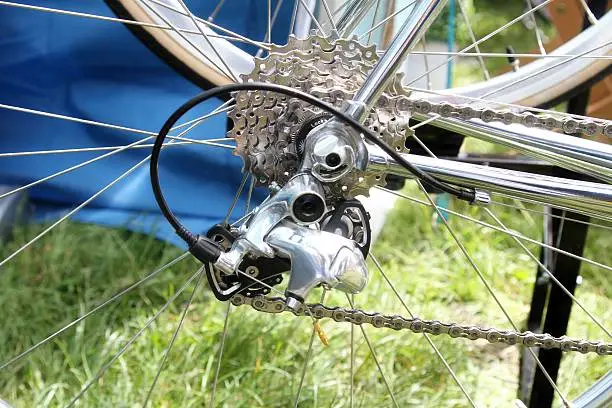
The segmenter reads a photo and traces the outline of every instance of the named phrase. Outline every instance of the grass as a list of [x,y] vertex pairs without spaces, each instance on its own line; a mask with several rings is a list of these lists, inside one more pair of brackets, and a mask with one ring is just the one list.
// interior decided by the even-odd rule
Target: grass
[[[67,222],[4,267],[0,276],[0,328],[0,361],[6,360],[178,255],[182,252],[145,235]],[[190,258],[177,264],[0,373],[0,395],[17,407],[63,406],[177,290],[198,267]],[[423,318],[510,328],[441,224],[431,224],[432,212],[428,208],[402,201],[397,205],[373,251],[414,313]],[[217,395],[217,406],[234,407],[259,406],[283,407],[292,405],[312,328],[311,321],[286,315],[270,316],[242,308],[231,312]],[[152,397],[154,406],[206,406],[209,401],[226,306],[214,300],[203,283],[198,291]],[[365,327],[401,406],[465,406],[467,402],[421,335]],[[192,289],[191,285],[129,349],[83,397],[81,407],[138,406],[144,399]],[[518,325],[526,315],[535,266],[511,238],[452,216],[450,222]],[[482,406],[508,405],[515,396],[518,348],[439,337],[433,339],[468,390]],[[323,320],[322,325],[332,344],[325,348],[316,338],[299,406],[348,406],[349,396],[350,326]],[[357,407],[387,406],[391,404],[366,343],[356,328],[355,390]],[[609,359],[573,354],[564,357],[560,386],[570,397],[612,367]],[[584,280],[576,295],[604,322],[612,321],[611,285],[604,271],[583,265]],[[366,291],[355,299],[365,310],[407,315],[373,267],[371,280]],[[497,213],[508,226],[536,239],[540,233],[538,216],[525,217],[520,212],[501,208]],[[610,265],[612,241],[606,231],[591,228],[588,256]],[[603,339],[603,335],[576,306],[573,311],[569,334],[580,338]],[[43,227],[34,225],[21,228],[2,249],[3,258]],[[489,222],[480,209],[455,203],[454,209]],[[347,305],[344,297],[333,293],[328,304]],[[413,186],[406,193],[418,195]]]

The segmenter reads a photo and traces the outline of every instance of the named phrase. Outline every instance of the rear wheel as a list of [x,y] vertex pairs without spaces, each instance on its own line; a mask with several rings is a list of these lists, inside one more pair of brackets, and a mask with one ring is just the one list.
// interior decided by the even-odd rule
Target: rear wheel
[[[103,342],[106,346],[104,352],[94,357],[82,356],[83,369],[72,361],[65,363],[77,374],[68,380],[69,386],[50,382],[35,373],[31,376],[39,382],[22,387],[6,379],[8,394],[29,401],[28,391],[43,389],[37,403],[75,404],[80,401],[88,405],[103,405],[116,402],[118,397],[125,403],[128,389],[136,402],[149,403],[163,397],[161,390],[171,397],[175,391],[181,395],[172,402],[188,405],[184,401],[198,405],[202,403],[236,405],[270,404],[287,405],[286,401],[317,404],[322,399],[326,405],[353,405],[359,403],[402,406],[411,403],[433,406],[440,404],[439,395],[448,397],[444,404],[468,405],[491,404],[490,397],[481,393],[474,397],[480,383],[488,379],[473,374],[479,371],[472,366],[484,355],[481,349],[494,346],[471,345],[467,339],[479,339],[484,343],[491,342],[496,345],[518,341],[528,346],[538,345],[590,352],[587,358],[570,360],[579,370],[593,376],[609,368],[610,335],[605,325],[610,309],[609,298],[587,298],[589,302],[583,302],[575,296],[568,296],[580,309],[580,318],[590,323],[580,336],[604,341],[590,343],[586,341],[560,340],[512,333],[518,329],[517,312],[521,307],[510,294],[501,295],[504,286],[511,286],[513,291],[525,284],[521,269],[506,266],[514,261],[504,249],[509,245],[518,250],[509,253],[525,263],[536,263],[555,285],[559,285],[552,273],[534,254],[535,249],[545,248],[556,254],[561,253],[557,245],[540,244],[538,237],[528,236],[535,228],[529,217],[544,215],[549,205],[563,206],[564,193],[550,199],[558,201],[533,203],[531,198],[515,192],[519,189],[493,190],[491,206],[482,208],[459,203],[454,209],[439,205],[431,196],[431,190],[424,188],[419,178],[404,192],[389,192],[377,178],[379,173],[367,173],[356,177],[355,186],[335,185],[325,192],[325,197],[343,195],[346,189],[355,187],[353,194],[365,192],[371,187],[386,194],[394,194],[426,208],[432,208],[440,223],[438,229],[430,225],[430,212],[420,210],[408,211],[404,218],[396,214],[395,224],[403,225],[399,231],[382,232],[381,247],[375,247],[369,252],[372,281],[361,296],[347,298],[339,290],[329,291],[325,286],[309,296],[308,301],[320,301],[321,305],[301,310],[309,326],[296,328],[291,313],[283,313],[287,318],[279,316],[266,320],[254,312],[237,323],[229,317],[233,309],[245,309],[248,305],[260,312],[287,311],[284,301],[257,298],[254,294],[286,295],[281,288],[288,284],[262,266],[266,259],[249,259],[241,275],[224,275],[212,268],[203,267],[189,274],[188,279],[169,295],[165,293],[161,296],[166,301],[158,311],[138,321],[138,329],[132,337],[117,338],[114,331]],[[227,215],[219,228],[210,230],[210,237],[227,249],[244,231],[232,227],[251,228],[249,215],[254,206],[251,197],[256,186],[267,186],[273,198],[280,186],[286,186],[303,157],[306,136],[302,137],[302,128],[315,129],[320,120],[326,121],[329,117],[323,112],[289,97],[277,96],[271,102],[272,94],[241,90],[215,110],[195,115],[193,119],[176,115],[167,124],[169,141],[164,145],[164,151],[170,151],[183,144],[199,144],[207,148],[212,147],[236,151],[245,161],[245,171]],[[334,68],[320,74],[321,78],[307,78],[316,84],[305,89],[309,94],[339,106],[356,92],[374,64],[372,49],[343,38],[339,39],[350,50],[359,49],[358,58],[351,63],[346,62],[340,48],[327,48],[325,37],[310,37],[310,42],[293,41],[289,49],[270,45],[269,41],[255,44],[271,49],[265,59],[257,60],[265,67],[257,66],[242,53],[228,47],[214,51],[210,45],[222,40],[217,36],[225,35],[245,41],[230,33],[205,33],[212,38],[205,39],[204,33],[187,33],[188,38],[194,37],[209,45],[198,52],[185,47],[184,32],[141,26],[152,35],[147,41],[155,41],[167,54],[175,57],[175,65],[188,69],[202,87],[231,81],[222,74],[226,71],[228,77],[242,73],[250,76],[254,80],[272,83],[287,80],[285,84],[295,88],[304,81],[302,68],[316,72],[312,66],[318,69],[321,60],[311,60],[301,55],[296,49],[313,52],[325,58],[323,68]],[[80,317],[38,341],[38,337],[25,347],[20,344],[10,348],[11,355],[7,356],[1,366],[11,376],[21,369],[27,358],[36,359],[34,351],[53,340],[57,341],[55,355],[69,352],[70,347],[90,346],[82,335],[86,327],[84,323],[94,314],[136,288],[144,288],[144,284],[184,259],[187,255],[180,255],[96,306],[80,313]],[[420,139],[419,134],[423,129],[419,123],[409,123],[403,109],[388,103],[379,105],[366,124],[368,129],[396,151],[405,151],[407,138],[420,147],[424,154],[436,156],[437,151],[429,148],[427,142]],[[154,327],[157,319],[186,289],[192,289],[170,330],[162,331],[170,335],[168,339],[153,338],[148,357],[138,360],[136,364],[152,368],[143,376],[127,376],[138,385],[130,388],[121,382],[121,375],[111,371],[114,363],[129,373],[140,368],[130,366],[123,354],[133,348],[147,328]],[[336,202],[331,212],[321,217],[308,216],[316,209],[316,201],[303,203],[301,221],[312,225],[313,229],[324,230],[326,225],[337,223],[336,228],[345,239],[348,235],[361,252],[368,240],[367,218],[356,203],[337,214],[338,208],[348,200]],[[582,210],[595,218],[587,222],[600,232],[601,239],[609,239],[610,201],[609,185],[599,181],[572,184],[572,180],[560,180],[582,192],[569,201],[570,209]],[[230,292],[236,284],[247,283],[240,293],[230,298],[235,307],[228,301],[224,305],[211,307],[223,312],[221,320],[206,312],[197,315],[209,320],[216,320],[216,327],[222,330],[214,339],[198,331],[200,321],[189,321],[189,309],[207,309],[207,305],[193,305],[194,297],[200,293],[205,273],[216,295]],[[499,96],[501,101],[487,98],[484,107],[498,109],[505,104],[532,100],[537,104],[536,96],[542,92],[538,87],[542,82],[525,78],[535,71],[525,68],[529,73],[521,77],[514,74],[496,83],[499,88],[478,88],[479,92]],[[21,268],[28,269],[26,252],[47,234],[53,236],[64,221],[114,185],[149,163],[150,156],[135,164],[118,179],[112,181],[97,194],[48,227],[10,248],[0,265],[5,268],[22,258]],[[418,98],[419,107],[411,106],[411,113],[426,114],[423,102],[450,101],[465,101],[464,96],[482,95],[471,88],[450,94],[439,92],[418,94],[419,90],[412,90],[410,94],[398,87],[389,90],[385,96],[389,100],[415,104],[414,100]],[[228,112],[234,124],[229,136],[216,139],[194,139],[188,134],[208,118]],[[593,280],[612,268],[605,252],[588,256],[572,253],[566,255],[573,259],[578,259],[592,269]],[[161,17],[153,18],[138,15],[138,9],[142,11],[146,5],[158,7],[159,2],[133,2],[121,2],[124,11],[141,23],[156,24],[168,23]],[[587,169],[601,177],[606,177],[606,159],[594,154],[598,161],[592,164],[590,156],[566,161]],[[104,386],[102,379],[107,374],[114,375],[125,394],[114,395],[107,399],[103,391],[93,391]],[[384,326],[402,330],[396,333],[392,331],[374,330],[366,325],[350,325],[350,330],[343,326],[318,322],[321,316],[340,321],[358,323],[366,322],[377,328]],[[597,132],[604,133],[609,123],[592,119],[577,118],[579,129],[586,132],[594,125]],[[453,316],[436,316],[436,308],[458,295],[458,311],[446,310]],[[483,187],[474,175],[470,180],[466,174],[455,174],[453,180],[461,187]],[[306,346],[300,351],[283,354],[282,369],[266,362],[275,355],[294,348],[295,344]],[[523,93],[519,99],[505,100],[507,93],[495,93],[502,88],[522,92],[524,82],[529,82],[527,96]],[[61,343],[58,336],[73,327],[77,328],[76,345]],[[50,266],[54,268],[60,255],[52,249],[44,249],[30,256],[48,256]],[[173,383],[164,383],[162,375],[166,366],[173,373],[184,371],[186,379],[180,380],[176,376]],[[609,58],[605,55],[597,58],[574,58],[582,62],[588,59],[588,71],[594,65],[609,65]],[[408,239],[412,248],[394,248],[379,257],[375,256],[395,241]],[[562,400],[569,401],[579,393],[566,382],[572,393],[567,393],[560,386],[554,391]],[[510,181],[511,173],[490,169],[488,171],[501,186],[503,180]],[[528,173],[516,175],[522,181],[552,182],[556,181]],[[435,371],[434,384],[412,381],[430,370]],[[287,68],[293,75],[286,79],[282,76],[273,76],[270,66]],[[608,20],[606,15],[595,27],[600,31],[591,31],[588,38],[604,36],[606,31],[600,26]],[[419,254],[426,253],[428,240],[438,244],[429,259],[419,259]],[[444,320],[445,324],[413,317],[415,302],[422,303],[417,314],[428,318]],[[189,337],[187,343],[181,343],[181,355],[170,354],[182,335]],[[318,348],[317,337],[325,344],[325,332],[332,335],[330,349]],[[111,150],[118,152],[134,148],[152,138],[150,134],[147,139]],[[486,325],[484,320],[510,331],[480,329],[476,324]],[[263,393],[257,387],[265,373],[275,380],[266,383]],[[457,116],[459,111],[453,111],[447,115],[441,110],[445,105],[435,105],[438,113],[443,118]],[[554,113],[552,117],[562,123],[577,116]],[[310,389],[306,373],[316,369],[315,386]],[[283,334],[270,345],[267,336],[275,330]],[[244,209],[236,206],[241,196],[246,207],[239,218],[232,214]],[[494,255],[499,253],[501,258],[479,251],[479,247],[489,245]],[[572,61],[542,72],[547,77],[552,70],[565,69]],[[419,271],[424,289],[412,284],[411,279],[416,278]],[[605,145],[593,144],[602,156],[609,150]],[[551,159],[564,159],[570,156],[569,148]],[[460,294],[454,294],[446,290],[446,282],[457,280],[451,287]],[[192,17],[185,7],[180,14],[190,20],[180,20],[188,24]],[[465,318],[470,324],[465,325],[445,323]],[[359,357],[359,345],[369,353],[367,357]],[[367,312],[377,312],[381,315],[371,315],[359,311],[362,303]],[[286,243],[281,235],[286,231],[277,232],[276,241]],[[609,393],[609,388],[599,387],[599,396]],[[325,245],[313,245],[312,251],[325,250]],[[172,51],[168,40],[182,45]],[[232,356],[230,364],[222,364],[228,353]],[[523,149],[528,152],[539,152],[532,145]],[[225,60],[227,50],[237,61]],[[559,56],[541,57],[542,61],[555,60]],[[180,8],[180,2],[160,2]],[[196,26],[186,25],[180,29],[194,31]],[[331,309],[322,305],[344,307],[341,311]],[[68,281],[62,291],[74,290]],[[458,366],[468,382],[454,371]],[[434,390],[428,393],[419,393],[422,387]],[[23,188],[43,183],[42,178]],[[512,120],[524,118],[515,111]],[[423,94],[434,95],[433,99],[424,100]],[[321,3],[321,14],[330,6]],[[488,372],[493,377],[495,369],[489,365]],[[269,5],[270,25],[274,10]],[[500,212],[505,207],[514,208],[511,212]],[[571,81],[578,76],[567,75],[566,80]],[[287,154],[277,161],[279,151]],[[467,166],[457,168],[466,171],[474,169]],[[223,371],[231,369],[233,374],[226,376]],[[67,242],[76,245],[68,233]],[[341,337],[347,337],[347,344],[341,344]],[[319,388],[325,389],[325,395],[320,397]],[[204,65],[197,55],[211,64]],[[336,164],[330,159],[329,166],[335,168]],[[564,213],[560,219],[565,220],[570,218]],[[155,36],[154,33],[163,33],[164,38]],[[240,72],[241,64],[249,70]],[[432,359],[436,364],[424,366]],[[183,369],[195,361],[190,370]],[[247,362],[241,361],[236,356],[243,356]],[[54,296],[61,292],[52,291],[49,295]],[[278,135],[283,132],[286,139],[281,139]],[[523,233],[513,232],[515,228],[521,229]],[[423,345],[414,345],[423,338]],[[178,43],[173,36],[184,39]],[[409,335],[408,331],[424,334]],[[405,319],[398,319],[395,315],[403,315]],[[176,384],[186,384],[184,390]],[[77,288],[88,286],[86,281]],[[453,218],[447,221],[447,216],[452,213]],[[207,74],[200,68],[207,66]],[[286,109],[290,101],[293,109]],[[427,239],[419,239],[421,232]],[[272,265],[284,269],[286,265]],[[108,323],[103,320],[99,324],[103,326]],[[307,198],[318,199],[316,194]],[[473,358],[466,362],[465,355]],[[65,120],[76,120],[73,118],[59,118]],[[418,372],[414,377],[408,372]],[[330,237],[321,232],[321,237]],[[430,334],[441,334],[437,338]],[[432,125],[439,123],[432,119]],[[459,336],[466,339],[452,339]],[[239,367],[232,367],[238,361]],[[449,181],[441,176],[440,180]],[[363,338],[361,344],[357,338]]]

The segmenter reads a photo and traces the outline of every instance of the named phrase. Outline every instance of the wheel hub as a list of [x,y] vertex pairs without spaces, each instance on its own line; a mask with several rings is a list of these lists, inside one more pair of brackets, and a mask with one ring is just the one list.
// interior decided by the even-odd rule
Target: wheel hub
[[[297,172],[303,155],[305,139],[310,131],[330,118],[330,115],[297,99],[258,91],[243,91],[234,95],[236,106],[229,114],[234,124],[228,135],[236,140],[237,145],[235,153],[243,158],[246,170],[255,175],[258,185],[268,185],[273,182],[282,186]],[[301,41],[291,36],[286,46],[272,45],[269,55],[262,59],[255,59],[255,70],[241,78],[246,82],[253,81],[272,83],[296,88],[309,93],[337,107],[343,107],[356,93],[377,60],[375,46],[364,46],[354,39],[333,39],[313,35]],[[399,151],[406,151],[407,117],[399,120],[390,101],[408,96],[401,86],[402,74],[397,74],[381,98],[381,102],[370,113],[364,124],[384,141]],[[336,197],[351,198],[359,194],[367,195],[370,187],[377,184],[385,185],[384,174],[356,169],[334,183],[326,183],[326,193]]]

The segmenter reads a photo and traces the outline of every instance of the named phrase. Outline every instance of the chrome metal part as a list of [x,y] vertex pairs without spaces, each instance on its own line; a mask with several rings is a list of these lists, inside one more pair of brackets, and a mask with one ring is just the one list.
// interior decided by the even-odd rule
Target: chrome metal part
[[[240,92],[235,95],[236,107],[229,115],[235,125],[228,135],[237,141],[235,153],[243,158],[246,169],[254,174],[261,184],[277,183],[283,185],[299,168],[300,150],[304,151],[302,132],[314,119],[321,118],[321,111],[306,104],[301,100],[267,92]],[[299,88],[341,109],[359,88],[377,60],[375,46],[365,46],[356,41],[314,35],[302,41],[292,37],[286,46],[273,46],[270,55],[262,59],[256,59],[255,70],[242,80],[269,82]],[[366,153],[361,138],[343,125],[336,124],[336,145],[348,144],[355,154],[357,164],[353,170],[344,176],[327,182],[326,188],[329,196],[351,198],[360,194],[367,194],[371,186],[384,182],[384,175],[367,174],[363,170],[367,165]],[[398,151],[405,151],[404,145],[407,132],[408,111],[400,118],[394,107],[394,99],[401,95],[408,96],[401,86],[402,74],[398,74],[383,95],[377,107],[367,119],[366,125],[382,139]],[[319,164],[321,170],[328,170],[323,165]]]
[[295,0],[296,6],[297,7],[293,29],[292,34],[299,38],[304,38],[308,36],[310,32],[311,28],[313,24],[313,14],[316,8],[316,0]]
[[359,137],[342,123],[333,122],[328,125],[324,124],[312,130],[310,135],[305,142],[305,154],[300,171],[310,170],[317,179],[324,183],[335,182],[345,177],[356,168],[363,171],[367,168],[367,152],[363,143]]
[[406,20],[384,54],[380,59],[352,100],[346,112],[362,123],[369,113],[370,109],[375,105],[379,97],[390,83],[408,52],[413,48],[446,3],[446,0],[421,0],[415,5],[411,14]]
[[485,191],[476,189],[474,192],[475,194],[474,199],[472,202],[472,204],[481,206],[485,206],[489,204],[490,204],[491,199],[489,194]]
[[[290,297],[303,300],[312,288],[321,284],[350,293],[356,293],[362,290],[367,283],[368,273],[362,251],[357,242],[339,235],[307,226],[319,222],[327,211],[322,186],[310,173],[300,173],[292,178],[286,185],[263,203],[241,230],[240,234],[227,252],[222,252],[213,267],[225,274],[235,274],[245,257],[279,257],[291,259],[291,272],[286,294]],[[297,207],[304,197],[319,201],[307,215],[300,214]],[[256,267],[249,267],[242,273],[255,278],[260,273]],[[310,215],[314,211],[319,211],[314,215]]]
[[[408,120],[412,117],[429,118],[431,114],[441,115],[438,122],[463,134],[507,145],[552,162],[558,165],[608,180],[611,175],[608,164],[612,148],[604,144],[560,135],[549,130],[590,135],[607,134],[612,125],[610,121],[587,119],[578,120],[554,114],[537,115],[512,109],[491,109],[488,103],[476,102],[466,105],[436,102],[415,98],[401,87],[401,75],[397,74],[364,123],[374,133],[398,152],[406,152],[405,140],[414,131],[408,128]],[[373,47],[366,47],[353,40],[334,39],[314,35],[302,41],[292,37],[286,46],[273,46],[270,55],[263,59],[258,59],[254,71],[243,79],[247,81],[261,81],[296,87],[340,108],[347,106],[378,60]],[[304,141],[296,136],[314,118],[320,117],[321,112],[297,99],[286,98],[272,93],[244,92],[236,94],[237,106],[230,114],[235,126],[228,135],[236,139],[237,145],[235,152],[244,159],[246,168],[256,176],[259,184],[277,183],[283,185],[299,168],[298,144]],[[367,195],[372,186],[384,183],[386,173],[359,165],[341,178],[328,179],[325,189],[328,196],[350,198],[360,195]],[[352,146],[363,146],[360,140],[353,135]]]
[[572,402],[572,408],[609,408],[612,404],[612,370],[607,373],[580,396]]
[[290,223],[282,223],[271,231],[266,238],[266,242],[282,256],[290,258],[291,262],[291,273],[286,293],[290,297],[305,299],[312,288],[321,284],[329,288],[335,288],[348,293],[359,293],[365,286],[368,279],[368,271],[362,254],[358,246],[353,240],[328,232],[316,230]]
[[[463,186],[486,190],[490,192],[539,202],[547,205],[556,206],[598,216],[612,216],[612,185],[581,181],[489,167],[408,154],[403,154],[404,158],[421,170],[442,180]],[[411,178],[412,174],[375,146],[368,146],[370,165],[373,171],[391,173]]]
[[[513,123],[513,117],[511,116],[508,124],[503,126],[484,122],[480,119],[462,120],[450,117],[435,119],[435,124],[440,127],[460,134],[493,143],[506,146],[570,170],[589,175],[609,183],[612,183],[612,146],[584,139],[559,134],[540,129],[532,129]],[[426,120],[429,116],[416,113],[412,115],[418,119]],[[537,120],[534,114],[533,120]]]
[[[612,355],[612,343],[605,342],[574,339],[564,336],[559,338],[546,334],[541,334],[529,332],[520,332],[452,323],[446,323],[435,320],[426,320],[418,318],[407,318],[396,315],[385,315],[378,313],[371,313],[356,309],[349,309],[337,307],[330,307],[319,303],[313,304],[303,304],[299,307],[288,307],[284,298],[269,298],[261,296],[250,298],[240,295],[232,296],[231,302],[236,306],[249,305],[258,311],[275,314],[285,312],[291,312],[297,316],[306,316],[318,319],[328,318],[338,322],[344,322],[356,325],[369,324],[376,328],[387,328],[395,330],[407,330],[416,333],[424,333],[434,335],[445,335],[455,338],[463,338],[469,340],[485,340],[491,343],[499,343],[511,345],[519,345],[549,349],[555,348],[567,352],[594,353],[606,356]],[[605,382],[600,386],[609,386]]]
[[[235,273],[242,259],[247,255],[262,256],[271,258],[275,256],[275,251],[265,241],[267,234],[280,222],[289,217],[296,223],[308,224],[319,221],[325,213],[325,195],[321,186],[315,178],[308,174],[297,174],[285,186],[263,203],[256,211],[245,227],[246,231],[235,240],[230,250],[221,254],[215,263],[215,267],[226,273]],[[323,210],[319,216],[309,221],[303,219],[294,211],[295,203],[303,196],[316,197],[323,204]]]
[[374,4],[376,0],[353,0],[346,8],[336,23],[338,31],[342,34],[341,37],[346,37],[350,35],[368,11]]

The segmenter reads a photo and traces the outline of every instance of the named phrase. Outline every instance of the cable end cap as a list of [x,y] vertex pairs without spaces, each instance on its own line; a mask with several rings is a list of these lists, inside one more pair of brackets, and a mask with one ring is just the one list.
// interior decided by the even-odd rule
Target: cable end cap
[[193,242],[189,245],[189,252],[197,259],[203,263],[212,263],[216,262],[219,257],[221,253],[221,249],[212,241],[204,236],[198,235]]

